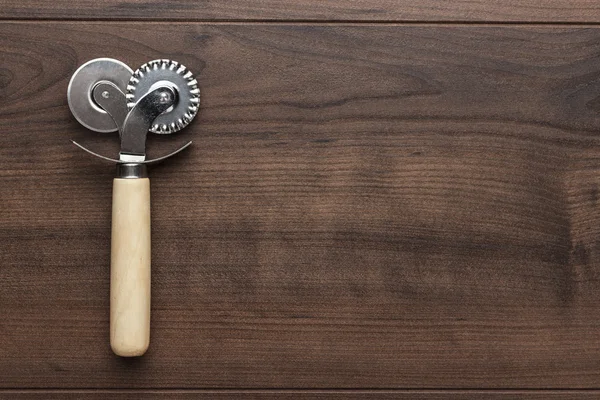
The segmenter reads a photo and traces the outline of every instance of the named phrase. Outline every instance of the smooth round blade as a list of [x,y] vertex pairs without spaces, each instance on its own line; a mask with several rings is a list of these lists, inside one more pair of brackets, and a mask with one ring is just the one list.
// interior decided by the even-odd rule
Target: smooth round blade
[[109,114],[104,111],[93,99],[93,88],[100,81],[108,81],[113,83],[124,93],[126,92],[128,83],[133,73],[132,69],[121,61],[109,58],[98,58],[89,61],[80,66],[73,75],[68,86],[67,95],[69,106],[76,119],[84,126],[96,132],[113,132],[119,129]]

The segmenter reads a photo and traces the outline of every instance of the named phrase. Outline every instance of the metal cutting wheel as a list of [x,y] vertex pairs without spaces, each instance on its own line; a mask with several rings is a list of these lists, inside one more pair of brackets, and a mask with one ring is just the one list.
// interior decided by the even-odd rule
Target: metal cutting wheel
[[98,132],[114,132],[118,130],[118,126],[113,119],[102,107],[97,104],[92,95],[95,85],[100,81],[107,81],[113,84],[124,93],[127,89],[127,86],[134,71],[129,66],[119,60],[108,58],[97,58],[89,61],[80,66],[73,75],[68,86],[67,95],[69,106],[74,116],[82,125],[91,130]]
[[159,59],[145,63],[131,75],[126,94],[129,109],[131,110],[143,95],[160,86],[169,86],[175,88],[176,95],[176,103],[155,119],[150,129],[151,132],[159,134],[168,134],[176,132],[185,127],[194,117],[198,111],[200,102],[200,91],[193,75],[185,66],[175,61],[164,59]]

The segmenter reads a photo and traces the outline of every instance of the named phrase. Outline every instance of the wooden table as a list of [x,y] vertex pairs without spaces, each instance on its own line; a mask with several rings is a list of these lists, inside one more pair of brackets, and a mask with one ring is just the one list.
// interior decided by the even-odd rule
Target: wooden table
[[[587,0],[493,1],[272,1],[82,1],[4,0],[0,9],[0,243],[0,399],[244,398],[425,399],[596,399],[600,393],[600,2]],[[134,67],[154,58],[174,58],[196,72],[202,93],[201,113],[192,125],[174,138],[149,138],[149,154],[160,154],[191,138],[193,148],[152,170],[152,340],[146,357],[121,360],[110,352],[108,337],[111,184],[115,169],[78,150],[69,140],[75,139],[104,154],[117,154],[116,135],[91,133],[76,122],[69,110],[65,91],[71,75],[81,63],[96,57],[114,57]]]

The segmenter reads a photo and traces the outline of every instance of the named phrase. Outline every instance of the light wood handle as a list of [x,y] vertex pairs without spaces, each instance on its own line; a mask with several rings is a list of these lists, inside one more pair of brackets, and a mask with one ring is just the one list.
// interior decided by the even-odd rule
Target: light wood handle
[[112,227],[110,304],[110,341],[113,352],[119,356],[130,357],[143,355],[149,346],[150,332],[150,273],[151,251],[150,216],[150,184],[148,178],[128,179],[116,178],[113,183]]

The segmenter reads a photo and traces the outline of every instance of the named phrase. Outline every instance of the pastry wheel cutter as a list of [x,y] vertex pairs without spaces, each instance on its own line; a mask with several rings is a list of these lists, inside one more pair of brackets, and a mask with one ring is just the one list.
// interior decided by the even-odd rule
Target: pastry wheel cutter
[[120,151],[117,159],[98,154],[75,142],[82,149],[100,158],[117,163],[117,176],[113,182],[111,251],[110,318],[110,345],[116,355],[128,357],[143,355],[149,346],[150,334],[150,185],[146,168],[148,164],[161,161],[178,153],[189,146],[191,141],[169,154],[152,160],[146,160],[146,138],[149,131],[158,134],[169,134],[179,131],[189,124],[199,111],[200,91],[193,75],[183,64],[167,59],[152,60],[134,71],[123,62],[109,58],[98,58],[87,62],[77,69],[70,81],[67,94],[69,106],[74,116],[82,125],[96,132],[119,132]]

